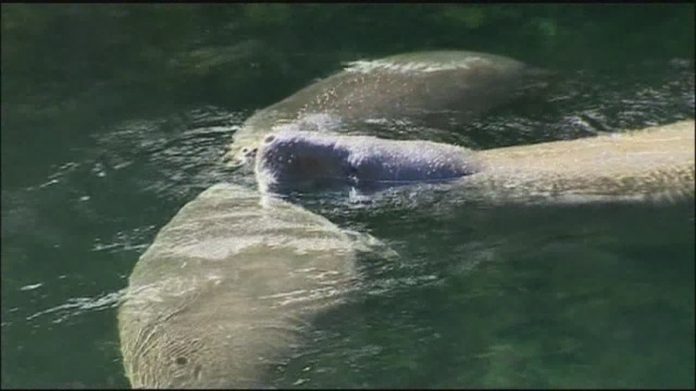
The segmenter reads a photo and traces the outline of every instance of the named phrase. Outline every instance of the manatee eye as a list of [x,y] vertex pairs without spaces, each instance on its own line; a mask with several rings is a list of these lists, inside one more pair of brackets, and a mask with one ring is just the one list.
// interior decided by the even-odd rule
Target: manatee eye
[[265,143],[271,143],[275,138],[275,136],[273,135],[268,135],[264,140]]
[[175,358],[175,363],[179,365],[183,365],[187,364],[188,360],[184,357],[182,356]]

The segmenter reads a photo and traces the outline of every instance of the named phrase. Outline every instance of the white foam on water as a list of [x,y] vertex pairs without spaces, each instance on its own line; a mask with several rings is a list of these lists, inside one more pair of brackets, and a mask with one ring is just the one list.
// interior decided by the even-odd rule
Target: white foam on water
[[477,65],[490,64],[491,62],[481,57],[472,56],[456,61],[442,62],[426,61],[395,62],[392,60],[379,59],[381,60],[360,60],[345,63],[345,70],[350,72],[369,73],[376,70],[400,73],[408,73],[421,72],[425,73],[460,69],[465,70]]

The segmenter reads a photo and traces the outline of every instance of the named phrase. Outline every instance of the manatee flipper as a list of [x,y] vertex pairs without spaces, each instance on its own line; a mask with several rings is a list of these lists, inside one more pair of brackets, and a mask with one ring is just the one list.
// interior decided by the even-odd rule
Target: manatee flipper
[[[455,50],[406,53],[373,60],[351,62],[344,70],[310,85],[281,101],[253,114],[233,136],[233,142],[226,157],[232,166],[240,166],[253,158],[253,151],[268,133],[289,127],[293,130],[332,132],[351,135],[364,134],[367,122],[382,121],[397,121],[411,124],[410,128],[417,129],[421,126],[446,130],[452,123],[461,123],[520,96],[539,89],[547,84],[551,73],[510,58],[491,54]],[[417,131],[400,137],[420,138]]]
[[287,359],[288,349],[301,342],[302,334],[314,314],[339,302],[355,278],[355,240],[324,218],[281,200],[268,197],[236,185],[220,184],[210,188],[183,207],[161,231],[134,267],[124,300],[118,311],[119,331],[125,371],[133,387],[160,388],[164,387],[203,388],[259,387],[264,384],[264,372]]

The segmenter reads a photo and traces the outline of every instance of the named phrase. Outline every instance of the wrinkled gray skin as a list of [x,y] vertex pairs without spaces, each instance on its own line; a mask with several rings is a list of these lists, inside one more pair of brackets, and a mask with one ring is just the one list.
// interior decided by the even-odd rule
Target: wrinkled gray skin
[[234,140],[226,157],[231,167],[238,167],[251,160],[265,134],[285,128],[291,130],[334,132],[345,134],[365,134],[366,124],[394,121],[408,122],[414,130],[421,126],[448,130],[452,123],[460,123],[531,91],[535,91],[546,85],[550,73],[509,58],[490,54],[464,51],[431,51],[401,54],[371,61],[356,61],[340,72],[314,83],[281,101],[252,115],[234,135]]
[[281,193],[294,190],[303,190],[350,186],[364,191],[417,182],[430,182],[452,180],[481,170],[473,153],[464,148],[446,144],[426,141],[394,140],[387,140],[369,136],[339,136],[308,132],[284,131],[268,135],[264,140],[256,161],[257,182],[261,191]]
[[451,198],[519,202],[542,201],[582,202],[598,200],[638,200],[679,199],[694,196],[694,120],[685,121],[628,132],[574,140],[474,151],[446,144],[423,141],[394,141],[365,136],[339,136],[287,131],[269,135],[260,150],[256,165],[256,178],[262,191],[281,193],[293,190],[302,191],[333,187],[352,187],[362,191],[424,182],[448,180],[451,184]]
[[313,315],[340,302],[355,276],[356,249],[368,250],[367,242],[357,241],[324,218],[290,204],[235,185],[219,184],[210,188],[182,208],[158,234],[153,243],[138,261],[130,277],[126,295],[118,313],[119,332],[126,375],[134,388],[249,388],[265,386],[267,371],[284,362],[293,344],[299,343]]

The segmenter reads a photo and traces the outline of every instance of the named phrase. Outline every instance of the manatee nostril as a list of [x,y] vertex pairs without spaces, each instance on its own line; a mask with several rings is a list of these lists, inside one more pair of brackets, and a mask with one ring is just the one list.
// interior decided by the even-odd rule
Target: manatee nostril
[[241,150],[241,152],[245,154],[248,153],[249,149],[247,147],[243,147]]
[[264,140],[265,143],[271,143],[275,138],[275,136],[273,135],[268,135]]

